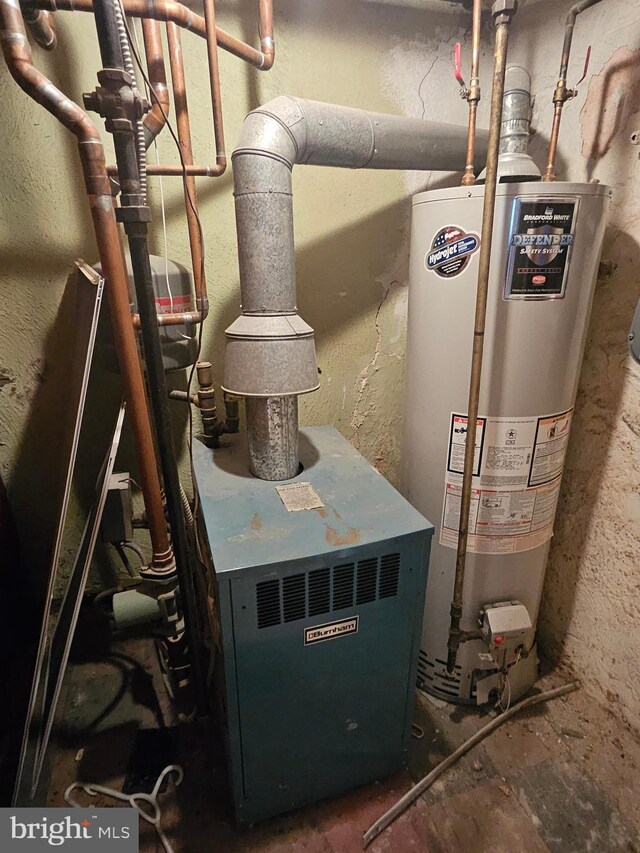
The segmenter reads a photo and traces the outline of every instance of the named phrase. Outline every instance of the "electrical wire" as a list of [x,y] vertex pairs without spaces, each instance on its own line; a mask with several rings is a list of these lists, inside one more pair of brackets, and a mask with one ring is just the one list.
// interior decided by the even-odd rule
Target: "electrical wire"
[[449,768],[454,764],[473,747],[515,715],[520,711],[540,703],[565,695],[578,689],[580,685],[577,680],[557,688],[529,697],[516,704],[503,714],[494,718],[491,722],[479,730],[408,791],[398,802],[385,812],[363,835],[363,847],[365,848],[387,827],[401,814]]

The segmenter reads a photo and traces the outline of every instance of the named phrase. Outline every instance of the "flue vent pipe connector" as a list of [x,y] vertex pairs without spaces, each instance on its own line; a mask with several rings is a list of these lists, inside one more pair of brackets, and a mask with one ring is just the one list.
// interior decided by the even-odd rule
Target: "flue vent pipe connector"
[[[296,164],[357,168],[460,171],[466,162],[467,128],[389,115],[284,96],[280,96],[249,114],[245,120],[238,145],[232,155],[242,310],[242,314],[226,331],[227,341],[223,389],[232,394],[252,398],[296,397],[319,388],[313,329],[297,315],[292,193],[292,168]],[[253,471],[265,479],[289,479],[298,473],[297,454],[291,453],[291,442],[271,441],[274,431],[257,429],[251,420],[258,410],[247,406],[247,429],[252,438],[249,454]],[[478,159],[485,159],[487,148],[487,132],[477,132]],[[297,399],[285,404],[288,422],[295,423]],[[272,458],[268,473],[257,458]]]
[[[505,75],[505,86],[502,104],[502,118],[500,128],[500,140],[498,170],[498,178],[500,182],[534,181],[541,179],[541,173],[533,160],[528,153],[530,134],[531,114],[530,75],[524,67],[517,65],[508,65]],[[479,175],[478,183],[485,183],[485,170]]]

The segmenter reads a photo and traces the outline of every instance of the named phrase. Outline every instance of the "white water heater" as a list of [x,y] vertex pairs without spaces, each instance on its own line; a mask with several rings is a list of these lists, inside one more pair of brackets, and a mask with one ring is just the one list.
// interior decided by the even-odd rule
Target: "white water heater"
[[599,184],[532,182],[499,184],[497,188],[482,379],[477,429],[462,630],[480,632],[482,637],[460,644],[454,676],[446,672],[448,628],[455,570],[478,263],[484,187],[476,185],[420,193],[413,198],[408,323],[405,426],[401,489],[414,506],[435,523],[418,678],[421,688],[450,701],[482,703],[501,694],[506,672],[511,699],[525,692],[536,680],[535,630],[596,279],[610,190]]

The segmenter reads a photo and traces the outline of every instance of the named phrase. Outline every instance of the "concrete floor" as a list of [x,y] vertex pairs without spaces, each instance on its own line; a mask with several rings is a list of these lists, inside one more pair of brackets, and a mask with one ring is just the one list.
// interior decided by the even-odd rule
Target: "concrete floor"
[[[511,853],[640,851],[640,741],[605,709],[595,704],[582,690],[524,712],[471,751],[370,846],[372,853],[423,851],[431,853]],[[165,829],[176,852],[350,853],[361,850],[362,833],[420,777],[490,719],[484,711],[436,703],[418,694],[414,717],[425,737],[413,740],[410,772],[242,831],[230,824],[224,765],[220,750],[207,748],[196,724],[172,728],[175,759],[186,771],[183,784],[160,795]],[[137,640],[111,648],[110,656],[74,663],[68,672],[64,701],[51,754],[49,805],[64,805],[63,791],[70,782],[80,779],[120,789],[138,730],[172,725],[171,708],[166,701],[149,641]],[[141,820],[141,850],[150,853],[163,850],[152,828]],[[570,679],[557,672],[544,676],[538,686],[548,689]],[[96,805],[113,805],[105,799]]]

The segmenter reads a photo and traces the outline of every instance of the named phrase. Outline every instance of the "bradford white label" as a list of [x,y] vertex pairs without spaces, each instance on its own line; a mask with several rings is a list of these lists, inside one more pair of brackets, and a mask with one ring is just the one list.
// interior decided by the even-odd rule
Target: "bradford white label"
[[357,633],[358,629],[359,617],[358,616],[339,621],[306,628],[304,632],[304,644],[308,645],[333,639],[347,635]]
[[575,221],[578,199],[554,198],[532,201],[516,198],[513,204],[509,244],[505,298],[538,299],[561,298],[564,294],[574,236]]

